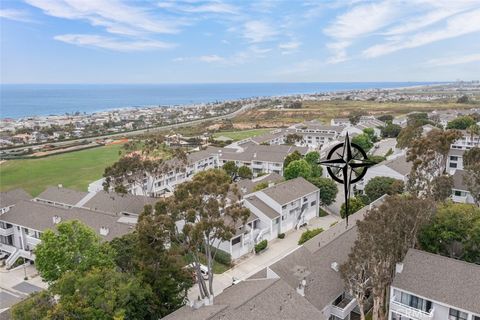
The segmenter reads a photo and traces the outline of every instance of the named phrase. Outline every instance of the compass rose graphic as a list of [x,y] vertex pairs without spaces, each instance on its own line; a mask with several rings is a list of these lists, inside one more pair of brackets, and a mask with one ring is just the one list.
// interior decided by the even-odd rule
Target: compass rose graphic
[[337,145],[331,149],[327,157],[327,160],[318,162],[322,165],[326,166],[329,174],[332,179],[344,185],[345,203],[345,210],[346,222],[348,226],[349,206],[349,201],[351,189],[351,185],[354,184],[362,179],[366,173],[368,168],[369,167],[375,164],[369,160],[365,151],[358,145],[351,143],[347,132],[344,142]]

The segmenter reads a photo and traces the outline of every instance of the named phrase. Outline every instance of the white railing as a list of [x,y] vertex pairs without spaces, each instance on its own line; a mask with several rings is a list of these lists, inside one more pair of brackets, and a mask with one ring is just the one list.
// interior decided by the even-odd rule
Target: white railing
[[400,303],[402,302],[395,301],[395,295],[392,300],[390,302],[390,310],[396,313],[412,319],[421,320],[429,320],[433,319],[434,309],[432,308],[430,312],[426,312],[422,310]]
[[35,247],[39,242],[40,244],[41,240],[31,236],[25,235],[27,244],[33,247]]
[[0,249],[7,252],[11,254],[12,253],[16,250],[17,250],[17,248],[13,246],[1,243],[0,244]]
[[341,308],[337,306],[331,305],[330,307],[330,311],[331,315],[336,315],[334,316],[338,317],[342,319],[345,319],[356,306],[357,306],[356,299],[352,299],[344,308]]
[[0,228],[0,235],[3,236],[8,236],[13,235],[14,231],[13,225],[12,227],[8,228]]

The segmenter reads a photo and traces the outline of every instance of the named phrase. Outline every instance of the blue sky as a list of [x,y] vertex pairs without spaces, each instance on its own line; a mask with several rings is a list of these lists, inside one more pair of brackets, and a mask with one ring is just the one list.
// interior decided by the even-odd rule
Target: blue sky
[[476,80],[480,78],[480,0],[414,0],[360,1],[356,0],[324,1],[287,1],[167,0],[145,1],[110,0],[2,0],[0,4],[1,42],[1,83],[195,83],[218,82],[407,81],[425,81]]

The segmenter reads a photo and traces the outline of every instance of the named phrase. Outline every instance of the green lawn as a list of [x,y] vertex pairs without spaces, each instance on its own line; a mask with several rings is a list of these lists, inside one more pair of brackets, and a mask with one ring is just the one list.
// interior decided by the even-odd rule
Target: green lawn
[[275,130],[274,128],[266,128],[264,129],[256,129],[246,130],[232,131],[218,132],[214,134],[215,139],[217,137],[224,136],[230,138],[235,141],[237,141],[248,138],[257,136],[270,131]]
[[103,147],[68,153],[37,159],[15,160],[10,160],[0,164],[0,191],[4,191],[16,188],[23,188],[33,196],[35,196],[42,192],[48,186],[54,186],[61,184],[65,187],[83,191],[86,191],[89,183],[102,177],[105,168],[115,162],[119,157],[119,151],[122,146],[117,144]]

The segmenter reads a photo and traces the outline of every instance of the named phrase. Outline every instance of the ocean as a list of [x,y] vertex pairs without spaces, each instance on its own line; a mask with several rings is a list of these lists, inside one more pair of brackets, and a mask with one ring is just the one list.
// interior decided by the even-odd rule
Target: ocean
[[275,96],[296,94],[317,93],[347,90],[379,88],[391,88],[433,84],[424,82],[367,82],[335,83],[323,82],[319,83],[237,83],[215,84],[123,84],[73,84],[69,85],[51,84],[0,84],[0,118],[19,118],[37,115],[59,115],[67,113],[89,113],[127,107],[139,107],[165,105],[180,105],[230,100],[254,97]]

